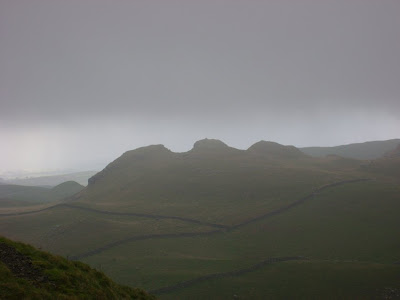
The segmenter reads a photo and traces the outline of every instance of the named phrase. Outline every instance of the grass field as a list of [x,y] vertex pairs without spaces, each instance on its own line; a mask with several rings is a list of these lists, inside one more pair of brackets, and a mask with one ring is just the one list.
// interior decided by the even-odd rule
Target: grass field
[[[161,299],[224,299],[305,298],[360,299],[391,296],[395,297],[400,284],[400,267],[394,263],[400,261],[400,185],[396,170],[398,160],[377,160],[372,163],[334,157],[322,158],[296,157],[296,149],[284,149],[289,157],[264,156],[258,153],[219,148],[215,157],[209,150],[178,155],[155,145],[147,152],[143,149],[126,153],[94,178],[86,189],[74,196],[74,200],[40,212],[16,216],[0,216],[0,233],[13,238],[29,242],[44,249],[73,258],[77,258],[103,271],[119,283],[155,291]],[[248,272],[240,272],[271,258],[303,257],[298,261],[276,262]],[[164,293],[161,288],[176,285],[190,280],[194,281]],[[341,184],[319,189],[324,186],[336,182]],[[213,275],[226,273],[231,275],[218,277]],[[351,181],[368,177],[368,181]]]
[[125,238],[138,235],[147,234],[156,234],[174,232],[188,232],[205,231],[213,229],[206,226],[196,226],[186,222],[125,216],[107,216],[105,219],[104,215],[61,206],[53,209],[29,215],[2,217],[0,224],[0,232],[6,232],[9,237],[14,239],[28,242],[36,246],[61,255],[67,256],[71,256],[83,253],[104,244],[107,241],[114,241]]
[[217,299],[343,299],[390,299],[397,299],[400,294],[399,274],[400,266],[375,264],[375,263],[330,261],[316,260],[297,262],[285,262],[267,266],[260,270],[241,276],[230,276],[225,278],[208,280],[175,292],[160,295],[160,299],[206,299],[210,297]]
[[[285,213],[231,232],[215,234],[210,236],[174,239],[161,239],[130,243],[106,251],[98,255],[83,260],[92,265],[98,265],[103,262],[102,269],[108,274],[125,284],[139,281],[147,289],[153,289],[197,277],[202,275],[239,269],[251,265],[269,257],[300,255],[315,260],[321,260],[334,264],[343,262],[364,264],[364,268],[369,265],[377,264],[381,270],[386,266],[395,268],[392,264],[400,259],[400,222],[397,216],[400,209],[398,197],[399,187],[378,182],[367,182],[348,185],[325,191],[303,205]],[[331,290],[336,287],[331,282]],[[338,272],[345,272],[347,267]]]

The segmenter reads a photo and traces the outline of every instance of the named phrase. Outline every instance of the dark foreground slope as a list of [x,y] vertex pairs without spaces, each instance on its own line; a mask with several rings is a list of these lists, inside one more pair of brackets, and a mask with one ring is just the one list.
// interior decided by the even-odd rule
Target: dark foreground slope
[[154,299],[154,297],[139,289],[122,286],[117,284],[112,281],[102,273],[82,263],[69,261],[61,257],[37,250],[29,245],[13,242],[7,239],[0,237],[0,299]]

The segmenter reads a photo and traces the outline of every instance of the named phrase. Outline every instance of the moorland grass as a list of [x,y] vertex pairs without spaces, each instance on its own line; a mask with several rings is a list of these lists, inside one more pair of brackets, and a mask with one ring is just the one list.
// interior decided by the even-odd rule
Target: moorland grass
[[[231,226],[285,206],[313,193],[317,188],[329,183],[358,178],[369,178],[373,180],[337,186],[325,189],[302,203],[284,212],[232,230],[223,230],[208,236],[186,237],[163,237],[122,243],[86,257],[82,260],[100,269],[121,283],[155,289],[209,274],[232,271],[248,267],[271,257],[302,256],[309,258],[309,263],[277,263],[256,272],[199,284],[172,293],[167,297],[198,297],[230,299],[235,295],[248,299],[270,295],[277,298],[327,298],[356,298],[366,295],[365,287],[369,285],[379,290],[384,289],[386,281],[391,286],[398,278],[393,262],[400,261],[400,226],[398,214],[400,207],[398,178],[390,162],[371,168],[360,161],[336,157],[287,159],[264,157],[237,150],[175,154],[156,146],[152,148],[151,155],[144,150],[130,152],[108,166],[103,172],[99,173],[73,204],[108,211],[170,215],[196,219],[205,222],[219,223]],[[103,215],[81,210],[64,207],[36,214],[3,218],[0,224],[0,232],[23,239],[32,238],[33,242],[43,242],[46,248],[67,255],[76,255],[134,235],[171,232],[200,231],[204,229],[201,225],[173,220],[157,220],[127,216]],[[220,293],[215,290],[219,284],[222,288]]]
[[102,273],[80,262],[75,262],[69,261],[62,257],[52,255],[48,253],[37,250],[30,245],[14,242],[4,238],[0,237],[0,243],[4,243],[14,248],[20,253],[27,257],[29,257],[33,264],[47,279],[43,281],[38,282],[31,278],[25,278],[16,276],[4,263],[0,262],[0,298],[3,299],[152,299],[154,298],[142,290],[123,286],[117,284],[112,281]]
[[[395,237],[400,236],[400,222],[397,215],[400,208],[398,197],[399,187],[381,182],[361,182],[327,190],[300,206],[283,214],[252,224],[231,232],[221,233],[206,237],[149,240],[130,243],[108,250],[97,256],[86,258],[85,261],[93,265],[104,263],[102,269],[125,284],[139,280],[143,286],[150,289],[212,273],[232,270],[250,265],[269,257],[302,255],[301,256],[330,261],[345,261],[390,264],[399,260],[400,241]],[[128,270],[136,269],[133,276]]]

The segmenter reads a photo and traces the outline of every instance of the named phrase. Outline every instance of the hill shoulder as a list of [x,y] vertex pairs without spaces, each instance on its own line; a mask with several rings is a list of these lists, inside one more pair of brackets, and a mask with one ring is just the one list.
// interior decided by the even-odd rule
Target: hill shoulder
[[378,141],[372,141],[361,143],[356,143],[344,145],[335,146],[331,147],[306,147],[300,148],[301,151],[308,155],[316,157],[323,157],[331,154],[340,156],[348,158],[367,160],[375,159],[383,157],[387,152],[391,151],[397,147],[400,143],[400,139],[390,139],[392,140]]

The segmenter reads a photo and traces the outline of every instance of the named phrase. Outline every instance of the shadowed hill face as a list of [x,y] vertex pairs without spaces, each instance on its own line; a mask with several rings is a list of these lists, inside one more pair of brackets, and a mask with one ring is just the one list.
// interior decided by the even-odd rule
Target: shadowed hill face
[[299,150],[293,146],[284,146],[280,144],[274,142],[266,141],[261,141],[256,143],[250,147],[247,151],[252,154],[274,157],[275,158],[303,158],[307,156]]

